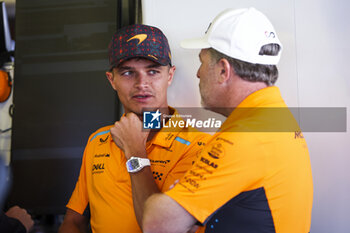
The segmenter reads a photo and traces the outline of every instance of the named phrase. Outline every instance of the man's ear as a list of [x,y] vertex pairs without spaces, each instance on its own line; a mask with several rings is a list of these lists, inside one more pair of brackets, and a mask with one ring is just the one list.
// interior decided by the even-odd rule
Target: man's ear
[[221,84],[225,82],[227,82],[227,80],[229,80],[232,70],[233,69],[227,59],[223,58],[219,60],[216,65],[219,73],[219,77],[218,82]]
[[107,71],[106,74],[106,76],[111,85],[114,90],[116,90],[115,84],[114,81],[114,76],[112,72],[114,71]]
[[169,69],[168,84],[168,86],[170,86],[173,80],[173,78],[176,68],[175,66],[171,66]]

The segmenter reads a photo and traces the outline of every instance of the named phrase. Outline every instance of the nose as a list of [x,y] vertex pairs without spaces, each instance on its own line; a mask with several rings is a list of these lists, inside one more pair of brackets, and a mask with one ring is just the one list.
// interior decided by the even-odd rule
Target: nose
[[137,74],[135,85],[138,88],[143,88],[149,85],[149,80],[146,74],[145,74],[141,72]]

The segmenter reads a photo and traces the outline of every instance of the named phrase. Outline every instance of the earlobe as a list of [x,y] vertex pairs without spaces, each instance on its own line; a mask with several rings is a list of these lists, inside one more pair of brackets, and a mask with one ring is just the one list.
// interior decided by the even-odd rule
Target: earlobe
[[169,72],[168,82],[168,86],[170,86],[173,80],[174,75],[176,68],[177,67],[174,66],[170,67]]

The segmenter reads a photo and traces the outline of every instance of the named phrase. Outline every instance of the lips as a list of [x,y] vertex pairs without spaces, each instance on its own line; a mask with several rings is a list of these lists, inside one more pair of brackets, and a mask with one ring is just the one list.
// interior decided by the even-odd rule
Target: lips
[[151,97],[151,95],[137,95],[133,96],[133,98],[144,98]]
[[139,94],[135,94],[132,96],[132,100],[133,99],[137,101],[142,101],[140,102],[146,101],[153,97],[154,96],[148,93],[137,93]]

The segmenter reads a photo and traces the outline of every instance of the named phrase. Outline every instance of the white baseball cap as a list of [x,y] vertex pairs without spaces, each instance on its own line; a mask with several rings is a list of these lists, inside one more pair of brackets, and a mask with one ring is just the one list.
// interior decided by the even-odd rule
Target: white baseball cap
[[[273,26],[266,16],[254,8],[248,8],[244,9],[228,9],[222,12],[213,20],[203,38],[183,40],[180,46],[184,48],[199,49],[212,48],[230,57],[247,62],[255,64],[276,65],[280,59],[282,49],[282,45],[278,38]],[[270,55],[259,55],[261,47],[270,43],[277,44],[281,47],[279,54],[274,56]]]

